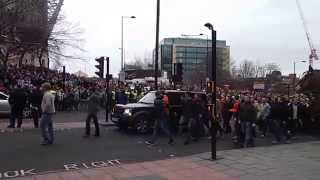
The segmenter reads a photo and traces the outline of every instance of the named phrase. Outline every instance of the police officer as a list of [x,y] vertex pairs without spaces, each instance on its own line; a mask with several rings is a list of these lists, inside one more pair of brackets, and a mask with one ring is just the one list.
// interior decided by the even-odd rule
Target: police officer
[[8,127],[9,128],[15,128],[15,119],[19,120],[18,121],[18,123],[17,128],[21,128],[23,115],[23,111],[26,105],[27,99],[27,97],[25,92],[18,84],[18,87],[14,90],[12,92],[9,97],[9,103],[11,107],[11,112],[10,123]]

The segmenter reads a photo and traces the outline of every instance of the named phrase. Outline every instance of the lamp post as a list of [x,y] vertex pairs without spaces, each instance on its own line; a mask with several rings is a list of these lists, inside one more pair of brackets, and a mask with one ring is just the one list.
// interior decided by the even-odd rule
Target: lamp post
[[296,94],[296,64],[299,63],[304,63],[308,62],[304,60],[300,61],[295,61],[294,59],[293,63],[294,67],[294,77],[293,82],[294,94]]
[[133,16],[121,16],[121,69],[123,72],[124,68],[124,21],[125,17],[127,19],[134,19],[137,17]]
[[216,154],[216,133],[217,129],[216,127],[217,115],[216,96],[216,70],[217,72],[216,63],[216,32],[214,29],[212,24],[210,23],[206,23],[204,26],[211,30],[212,36],[212,79],[211,79],[213,82],[212,101],[213,106],[212,110],[214,111],[211,125],[211,156],[212,160],[216,160],[217,159]]
[[158,68],[159,52],[159,35],[160,19],[160,0],[157,0],[157,7],[156,24],[156,36],[155,53],[155,70],[154,74],[155,82],[155,90],[158,90]]

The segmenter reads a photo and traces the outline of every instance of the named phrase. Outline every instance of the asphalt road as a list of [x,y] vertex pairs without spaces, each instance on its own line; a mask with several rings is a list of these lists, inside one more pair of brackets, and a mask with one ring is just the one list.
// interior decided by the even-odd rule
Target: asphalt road
[[[122,163],[129,163],[164,159],[172,157],[185,156],[210,151],[210,139],[204,138],[198,142],[187,145],[183,145],[184,138],[180,136],[175,138],[174,145],[167,145],[167,138],[163,137],[159,138],[156,146],[147,146],[144,142],[151,135],[142,136],[129,133],[125,133],[118,131],[116,127],[102,127],[102,137],[99,138],[91,137],[87,139],[82,138],[85,129],[75,129],[59,131],[55,132],[56,138],[56,143],[51,146],[40,146],[40,134],[39,130],[32,129],[22,132],[4,133],[0,134],[0,173],[18,170],[35,169],[36,173],[43,172],[65,170],[64,165],[72,163],[78,164],[112,160],[117,159]],[[230,138],[226,137],[218,140],[217,146],[218,150],[230,149],[234,148]],[[271,145],[271,138],[261,139],[257,137],[257,146],[267,146]],[[301,142],[315,140],[316,138],[309,136],[300,136],[295,142]]]

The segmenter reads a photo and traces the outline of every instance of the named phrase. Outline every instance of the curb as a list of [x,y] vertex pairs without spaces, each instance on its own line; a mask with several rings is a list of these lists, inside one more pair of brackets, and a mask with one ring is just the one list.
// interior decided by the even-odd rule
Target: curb
[[107,122],[99,122],[99,125],[106,127],[112,127],[117,126],[113,123]]

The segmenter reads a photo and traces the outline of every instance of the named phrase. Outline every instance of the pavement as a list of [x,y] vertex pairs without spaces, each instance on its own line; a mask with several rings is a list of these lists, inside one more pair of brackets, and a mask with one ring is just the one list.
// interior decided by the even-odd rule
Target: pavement
[[[64,130],[68,130],[78,128],[84,128],[87,114],[86,112],[74,111],[72,112],[59,112],[54,115],[53,118],[55,124],[54,127],[56,131]],[[34,127],[33,120],[29,118],[27,119],[23,119],[23,124],[21,129],[10,129],[6,127],[9,125],[9,119],[7,118],[1,118],[0,121],[0,133],[11,132],[21,132],[27,130],[33,129]],[[105,111],[101,111],[98,113],[98,117],[99,123],[103,126],[114,126],[116,125],[109,120],[107,123],[105,120]]]
[[[15,179],[24,180],[94,180],[98,179],[111,180],[199,180],[319,180],[320,174],[320,141],[314,141],[310,142],[284,145],[278,145],[267,147],[250,148],[246,149],[227,150],[218,152],[218,160],[214,161],[210,161],[210,153],[203,153],[185,157],[162,160],[128,164],[122,164],[116,160],[111,163],[95,163],[99,167],[91,169],[81,168],[78,166],[70,166],[64,171],[46,174],[36,175],[17,178]],[[11,173],[4,174],[12,176],[15,175],[12,171]]]

